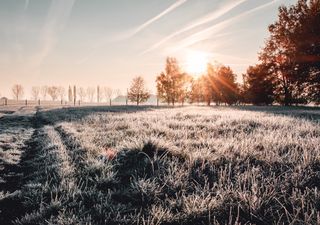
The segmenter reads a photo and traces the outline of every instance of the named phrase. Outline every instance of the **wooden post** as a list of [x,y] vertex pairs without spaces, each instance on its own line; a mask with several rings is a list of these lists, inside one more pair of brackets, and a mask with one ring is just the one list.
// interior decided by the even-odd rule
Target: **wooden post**
[[40,99],[38,99],[38,104],[40,107],[41,101],[40,103]]
[[128,105],[128,88],[127,90],[126,101],[126,105]]
[[109,99],[110,107],[112,104],[111,98]]
[[7,99],[5,99],[5,106],[9,105],[8,104]]
[[157,96],[157,108],[159,105],[159,98]]
[[78,102],[78,103],[80,107],[80,99]]
[[25,101],[25,105],[27,106],[28,105],[27,98]]

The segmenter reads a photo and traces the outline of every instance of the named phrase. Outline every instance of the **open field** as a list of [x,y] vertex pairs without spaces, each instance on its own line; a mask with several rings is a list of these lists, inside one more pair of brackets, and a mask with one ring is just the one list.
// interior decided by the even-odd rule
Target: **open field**
[[[320,224],[320,108],[294,107],[199,107],[165,108],[122,106],[112,107],[54,108],[18,108],[10,110],[1,108],[0,125],[0,224],[180,224]],[[107,148],[110,154],[104,155]]]

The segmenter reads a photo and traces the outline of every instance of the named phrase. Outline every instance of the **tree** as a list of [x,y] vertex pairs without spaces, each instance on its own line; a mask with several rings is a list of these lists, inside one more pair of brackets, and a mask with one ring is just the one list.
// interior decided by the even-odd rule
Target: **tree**
[[270,36],[266,43],[266,45],[260,54],[259,60],[269,68],[276,80],[276,87],[275,91],[280,102],[285,105],[290,105],[293,103],[305,103],[307,100],[320,101],[314,93],[320,93],[320,37],[320,4],[319,0],[299,0],[295,5],[288,7],[283,6],[279,8],[278,20],[269,26]]
[[68,93],[68,101],[71,102],[73,101],[73,94],[71,86],[69,84]]
[[177,101],[181,100],[181,97],[185,95],[185,86],[187,81],[186,76],[188,76],[184,73],[182,73],[180,68],[176,59],[168,57],[166,61],[165,71],[160,74],[156,79],[157,87],[157,91],[159,98],[160,98],[165,101],[169,104],[172,103],[173,106]]
[[100,86],[98,84],[97,89],[97,102],[98,104],[101,100]]
[[66,92],[64,87],[60,86],[58,88],[58,95],[60,98],[61,103],[63,100],[64,100]]
[[95,93],[95,88],[93,87],[88,87],[87,90],[87,96],[89,101],[92,102],[94,101]]
[[191,103],[198,102],[196,103],[200,104],[200,102],[204,101],[204,76],[202,76],[197,79],[193,79],[191,82],[191,85],[190,100]]
[[34,101],[37,101],[39,99],[40,93],[41,88],[38,86],[33,86],[31,90],[31,94]]
[[77,96],[77,89],[75,85],[74,84],[73,91],[73,96],[74,100],[73,98],[74,106],[76,104]]
[[105,100],[108,101],[109,100],[110,101],[113,95],[113,90],[109,87],[103,87],[103,90],[102,90]]
[[81,102],[83,102],[84,101],[86,96],[86,92],[84,88],[82,87],[80,87],[78,91],[78,95]]
[[254,104],[257,105],[265,104],[266,105],[272,104],[274,100],[274,86],[272,74],[270,74],[267,67],[263,65],[259,64],[254,66],[250,66],[247,70],[246,74],[244,74],[244,86],[242,95],[244,95],[243,97],[246,102],[249,102]]
[[19,84],[15,84],[12,88],[12,93],[14,97],[17,101],[21,98],[22,98],[24,94],[24,90],[23,86]]
[[206,75],[202,76],[201,81],[203,85],[203,93],[204,99],[209,107],[212,101],[215,102],[217,103],[215,104],[219,104],[221,100],[221,94],[219,89],[217,85],[217,69],[210,63],[208,63],[207,67],[207,71]]
[[52,99],[52,101],[56,101],[57,100],[59,95],[59,91],[58,87],[54,86],[52,86],[48,88],[48,94]]
[[128,92],[128,99],[133,102],[136,102],[137,105],[144,102],[148,100],[150,96],[150,92],[145,88],[145,84],[144,79],[140,76],[138,76],[133,79],[133,80],[130,88]]
[[231,105],[237,102],[238,98],[238,86],[236,82],[235,83],[236,77],[236,76],[233,72],[230,67],[222,66],[220,66],[217,71],[216,80],[216,84],[221,102],[228,103],[226,104]]
[[46,99],[48,92],[48,86],[44,85],[46,86],[42,86],[40,91],[41,93],[41,97],[42,95],[43,100],[47,100]]

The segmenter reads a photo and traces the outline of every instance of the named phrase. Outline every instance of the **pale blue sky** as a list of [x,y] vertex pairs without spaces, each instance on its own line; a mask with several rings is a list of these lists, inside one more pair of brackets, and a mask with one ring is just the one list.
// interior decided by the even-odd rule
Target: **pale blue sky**
[[257,59],[257,53],[262,46],[267,35],[267,25],[276,20],[277,8],[283,4],[287,5],[295,3],[295,0],[155,0],[0,0],[0,94],[11,97],[10,88],[14,83],[20,83],[25,86],[27,96],[32,85],[64,85],[75,84],[79,86],[94,86],[98,84],[124,90],[128,87],[133,77],[140,74],[146,79],[149,89],[155,90],[155,78],[163,69],[166,56],[176,56],[183,66],[186,60],[186,55],[191,51],[201,51],[209,55],[210,59],[230,66],[240,76],[245,71],[248,65],[256,63]]

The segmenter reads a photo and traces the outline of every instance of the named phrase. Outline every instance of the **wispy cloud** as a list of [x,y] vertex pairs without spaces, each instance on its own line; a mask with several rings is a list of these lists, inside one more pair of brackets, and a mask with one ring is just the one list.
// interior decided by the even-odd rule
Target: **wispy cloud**
[[73,6],[76,0],[56,0],[51,2],[51,5],[49,9],[47,17],[42,30],[40,40],[41,38],[41,43],[40,47],[38,51],[31,59],[31,66],[38,66],[44,59],[52,50],[57,42],[58,41],[60,32],[63,30],[67,22],[72,11]]
[[241,13],[237,15],[219,23],[215,24],[187,37],[178,43],[175,44],[174,51],[177,51],[183,48],[185,48],[200,42],[209,38],[213,35],[230,25],[235,23],[244,18],[250,15],[266,8],[276,3],[281,0],[272,0],[272,1],[261,5],[247,11]]
[[142,30],[147,27],[151,24],[158,20],[164,16],[180,6],[186,2],[188,1],[186,0],[179,0],[173,4],[163,11],[154,17],[145,22],[136,28],[135,29],[131,34],[131,36],[135,35],[136,34]]
[[29,0],[25,0],[24,11],[26,11],[29,5]]
[[173,38],[185,32],[202,25],[212,21],[224,15],[241,4],[249,0],[231,0],[217,10],[205,16],[185,27],[169,35],[158,42],[149,48],[142,52],[142,54],[144,54],[153,50]]
[[155,22],[171,12],[182,5],[188,1],[189,0],[178,0],[160,13],[152,18],[146,21],[142,24],[129,30],[123,32],[113,37],[108,37],[108,39],[103,39],[97,42],[91,50],[91,52],[86,56],[77,62],[76,64],[82,64],[84,63],[92,57],[95,53],[97,49],[109,43],[116,41],[122,41],[128,39],[132,37]]

